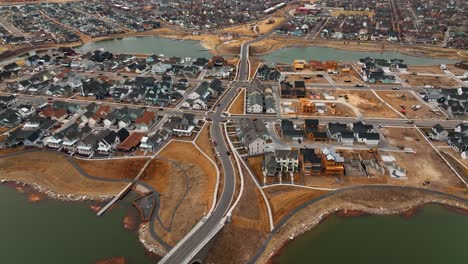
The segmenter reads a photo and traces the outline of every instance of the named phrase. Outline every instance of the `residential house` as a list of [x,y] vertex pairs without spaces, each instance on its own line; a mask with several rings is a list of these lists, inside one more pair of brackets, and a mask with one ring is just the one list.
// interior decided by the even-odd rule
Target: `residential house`
[[97,136],[99,138],[97,151],[102,154],[108,154],[114,151],[119,144],[128,137],[129,133],[125,128],[121,128],[119,131],[115,132],[111,130],[107,129],[100,132]]
[[283,138],[288,139],[294,140],[301,141],[304,139],[304,132],[301,126],[295,125],[291,120],[283,119],[281,122],[281,129]]
[[[111,107],[108,105],[101,105],[91,116],[87,118],[88,125],[92,127],[101,122],[106,118],[107,114],[111,111]],[[89,110],[86,112],[90,112]]]
[[36,114],[36,111],[34,106],[31,105],[33,104],[28,103],[30,104],[24,104],[20,105],[17,107],[18,111],[19,114],[21,115],[22,119],[26,119]]
[[322,161],[321,157],[317,154],[316,154],[314,149],[300,149],[300,162],[301,170],[302,174],[306,176],[315,175],[321,175],[322,171]]
[[462,159],[464,160],[468,160],[468,151],[463,151],[461,154]]
[[39,129],[35,130],[29,131],[26,131],[30,133],[27,137],[25,137],[23,141],[23,145],[26,147],[38,147],[42,146],[43,131]]
[[80,140],[92,132],[92,130],[89,126],[85,126],[80,128],[78,124],[74,123],[61,131],[53,135],[51,139],[49,143],[48,141],[48,146],[54,148],[58,148],[63,147],[63,149],[70,152],[74,151],[76,146]]
[[77,145],[76,149],[78,154],[82,155],[89,156],[93,155],[96,150],[98,143],[101,139],[98,135],[99,134],[92,133],[90,134],[89,134],[81,140],[80,141]]
[[22,128],[24,130],[30,130],[41,129],[44,133],[44,135],[47,135],[56,123],[57,122],[53,120],[48,118],[41,117],[37,115],[30,117],[24,124]]
[[449,137],[447,141],[448,145],[452,147],[455,151],[459,152],[463,152],[467,150],[468,150],[468,135],[467,135],[464,133],[457,133],[450,137]]
[[276,81],[280,78],[281,74],[279,71],[273,68],[271,68],[265,64],[263,64],[257,69],[256,78],[263,81]]
[[172,117],[166,127],[167,127],[172,131],[173,135],[178,136],[192,136],[193,133],[196,125],[195,115],[191,114],[184,113],[181,117]]
[[63,121],[68,115],[66,109],[62,108],[54,108],[53,106],[49,106],[41,110],[41,112],[40,115],[44,117],[59,121]]
[[[277,175],[279,172],[280,167],[278,165],[275,158],[274,152],[266,152],[264,155],[264,157],[262,163],[262,170],[264,177],[267,176],[277,176]],[[266,181],[266,179],[263,180]]]
[[135,150],[140,144],[143,137],[145,137],[145,134],[143,133],[133,132],[124,140],[117,146],[117,150],[129,152]]
[[262,95],[256,91],[249,94],[247,98],[247,103],[246,105],[247,109],[247,113],[263,113],[263,104],[264,104]]
[[266,152],[264,155],[264,159],[262,163],[262,171],[265,176],[277,176],[278,173],[283,172],[287,172],[291,173],[299,171],[299,159],[297,150],[276,150],[273,152]]
[[269,114],[276,114],[277,112],[275,101],[273,94],[269,93],[271,94],[265,94],[264,103],[264,108],[266,113]]
[[253,121],[252,119],[244,118],[239,120],[236,130],[237,135],[240,140],[244,142],[245,149],[247,150],[250,155],[254,155],[264,153],[268,141],[270,141],[270,136],[267,129],[265,125],[262,120],[257,120]]
[[441,141],[445,141],[448,139],[449,133],[446,129],[445,129],[439,124],[437,124],[433,126],[429,132],[429,137],[433,140]]
[[353,133],[353,139],[352,139],[354,142],[354,138],[359,142],[365,143],[365,144],[373,146],[377,146],[379,144],[380,140],[380,134],[375,132],[373,125],[367,125],[362,122],[363,121],[358,121],[360,122],[352,123],[351,125]]
[[146,110],[143,114],[135,120],[135,128],[140,130],[147,131],[150,129],[155,122],[156,120],[156,115],[154,112]]
[[341,142],[342,134],[346,132],[350,132],[346,124],[336,123],[329,122],[327,128],[327,133],[329,138],[333,140],[337,140]]
[[275,156],[276,162],[278,163],[281,172],[298,172],[299,170],[299,164],[298,151],[296,150],[275,150],[274,154]]
[[3,108],[11,108],[17,105],[17,100],[15,96],[11,95],[0,95],[0,109]]
[[24,130],[18,129],[8,134],[8,136],[0,142],[0,148],[10,148],[19,146],[23,145],[28,147],[37,146],[41,146],[41,140],[43,136],[43,134],[42,130],[38,129],[32,130]]
[[0,126],[2,126],[10,128],[17,126],[21,123],[22,119],[21,114],[17,111],[11,109],[7,109],[2,113],[0,115]]
[[345,170],[344,167],[344,158],[340,155],[333,149],[332,149],[324,148],[326,149],[322,149],[322,153],[321,157],[322,161],[323,173],[326,175],[344,175]]

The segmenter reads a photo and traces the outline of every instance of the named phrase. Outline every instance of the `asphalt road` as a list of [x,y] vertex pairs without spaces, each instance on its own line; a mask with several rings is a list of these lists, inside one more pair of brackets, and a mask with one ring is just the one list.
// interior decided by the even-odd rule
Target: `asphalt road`
[[224,185],[222,194],[218,201],[218,204],[211,214],[207,217],[202,225],[189,237],[174,248],[160,263],[180,264],[185,263],[189,260],[190,255],[196,251],[198,245],[211,235],[216,229],[215,227],[222,221],[230,206],[234,195],[235,187],[235,175],[233,165],[228,154],[227,153],[228,149],[223,136],[223,132],[221,127],[221,123],[225,118],[221,116],[223,110],[227,108],[231,100],[237,94],[237,89],[231,87],[219,102],[220,105],[215,112],[207,115],[214,121],[211,127],[211,133],[212,139],[218,142],[216,150],[220,155],[220,159],[223,165],[224,177]]
[[243,43],[241,47],[238,74],[238,81],[231,84],[228,90],[223,97],[218,103],[219,105],[213,113],[207,114],[207,117],[211,118],[213,123],[211,127],[211,133],[212,139],[218,142],[216,150],[219,154],[223,166],[224,176],[224,184],[223,191],[216,207],[211,214],[205,220],[205,221],[192,235],[181,242],[159,262],[161,263],[180,264],[190,261],[191,254],[195,252],[200,244],[211,235],[212,232],[216,232],[217,225],[222,221],[230,206],[234,195],[235,187],[235,175],[233,165],[227,152],[228,148],[225,142],[222,129],[221,124],[225,119],[222,115],[224,110],[228,108],[230,101],[234,98],[238,91],[238,87],[242,86],[242,83],[248,81],[250,76],[249,50],[250,44],[268,37],[271,33],[258,37],[252,41]]

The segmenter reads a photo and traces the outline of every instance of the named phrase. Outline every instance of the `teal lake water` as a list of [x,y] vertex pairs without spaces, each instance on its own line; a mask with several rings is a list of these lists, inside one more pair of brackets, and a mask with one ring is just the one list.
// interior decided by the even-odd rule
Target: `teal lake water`
[[292,47],[284,48],[274,52],[261,56],[261,58],[270,63],[292,63],[295,59],[318,60],[323,61],[328,60],[332,60],[348,62],[353,62],[368,56],[370,57],[386,59],[392,59],[394,58],[403,59],[406,64],[415,65],[433,65],[454,63],[458,61],[452,60],[431,58],[406,55],[398,52],[372,52],[352,51],[316,46],[309,46],[307,47]]
[[121,53],[128,54],[132,53],[147,54],[163,54],[168,57],[172,57],[175,56],[183,58],[188,57],[194,58],[201,57],[211,58],[213,55],[201,45],[199,41],[184,40],[184,41],[160,37],[147,36],[149,37],[134,37],[94,42],[88,43],[76,49],[85,52],[101,48],[114,53]]
[[1,184],[0,189],[0,209],[3,213],[0,219],[0,253],[1,263],[10,264],[57,264],[61,263],[74,264],[91,264],[97,261],[117,256],[125,256],[129,264],[144,264],[155,263],[154,259],[148,255],[143,246],[138,240],[137,233],[124,228],[123,220],[128,210],[134,210],[129,203],[122,203],[101,217],[97,217],[95,213],[89,209],[90,202],[64,202],[53,199],[45,199],[37,203],[29,203],[27,195],[18,193],[14,188]]
[[439,205],[428,205],[419,210],[415,216],[408,218],[396,215],[390,216],[366,216],[346,218],[335,216],[331,216],[318,226],[295,239],[286,245],[274,259],[273,264],[304,264],[308,263],[321,264],[341,263],[374,264],[400,264],[404,263],[413,264],[464,264],[468,263],[468,216],[460,214]]

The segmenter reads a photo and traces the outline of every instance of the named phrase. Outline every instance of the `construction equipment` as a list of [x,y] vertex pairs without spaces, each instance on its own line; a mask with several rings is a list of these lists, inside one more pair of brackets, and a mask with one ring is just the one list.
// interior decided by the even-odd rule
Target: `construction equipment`
[[421,107],[421,105],[412,105],[411,108],[413,111],[416,111],[420,109]]

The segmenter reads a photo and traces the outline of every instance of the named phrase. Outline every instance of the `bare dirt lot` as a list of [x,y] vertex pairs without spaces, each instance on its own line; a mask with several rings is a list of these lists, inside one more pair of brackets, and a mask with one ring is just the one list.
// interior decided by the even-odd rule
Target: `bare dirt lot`
[[303,81],[307,84],[329,84],[329,82],[323,77],[318,77],[317,74],[308,74],[304,72],[304,74],[298,75],[286,75],[285,78],[287,81],[292,83],[296,81]]
[[449,152],[442,151],[441,154],[449,163],[463,179],[467,182],[468,180],[468,167],[455,156],[448,153]]
[[134,159],[121,159],[99,160],[88,160],[76,159],[76,161],[88,174],[104,178],[115,179],[134,179],[147,161],[147,159]]
[[264,34],[270,31],[276,27],[280,24],[286,19],[282,17],[274,17],[272,18],[268,18],[257,22],[253,22],[237,26],[229,27],[222,29],[222,32],[226,33],[230,33],[244,35],[251,35]]
[[407,81],[406,83],[413,86],[419,86],[430,85],[436,87],[448,87],[459,86],[458,82],[452,78],[445,76],[431,76],[413,75],[410,74],[406,75],[400,75],[400,78]]
[[213,52],[222,55],[239,55],[240,51],[240,46],[241,46],[243,42],[251,40],[253,38],[245,37],[239,37],[241,38],[230,40],[232,41],[227,41],[219,44],[215,46],[214,50],[211,51]]
[[462,208],[468,208],[468,203],[457,200],[450,199],[445,196],[424,192],[420,190],[414,190],[391,188],[376,188],[372,189],[359,189],[349,190],[323,199],[308,206],[300,211],[286,222],[277,233],[275,233],[261,256],[256,263],[266,263],[273,253],[277,252],[289,240],[291,235],[297,236],[308,230],[313,228],[320,223],[323,216],[334,212],[339,209],[356,210],[374,214],[387,214],[406,211],[424,202],[432,202],[442,201],[446,204],[456,204]]
[[366,117],[372,117],[393,118],[397,118],[401,117],[397,114],[384,103],[380,100],[372,93],[367,91],[351,90],[335,90],[333,95],[336,97],[345,96],[345,94],[348,98],[347,102],[358,108],[362,114]]
[[300,106],[299,102],[293,102],[292,105],[297,111],[295,114],[303,116],[330,116],[349,117],[353,117],[357,116],[353,109],[342,103],[325,103],[327,110],[326,112],[322,114],[317,112],[303,112],[300,110]]
[[236,208],[233,212],[232,223],[225,226],[218,236],[208,257],[207,263],[247,263],[250,257],[259,247],[265,238],[269,230],[269,223],[266,205],[260,192],[251,178],[248,174],[244,173],[244,178],[245,182],[243,195]]
[[264,183],[268,184],[276,182],[277,177],[266,177],[266,180],[263,175],[262,166],[262,164],[264,157],[263,155],[259,155],[257,156],[253,156],[246,159],[246,164],[250,167],[251,171],[261,185],[265,184]]
[[[415,97],[414,95],[407,91],[377,91],[377,94],[385,101],[398,111],[402,109],[400,105],[404,106],[406,111],[406,115],[408,118],[419,119],[440,119],[441,117],[431,112],[431,108]],[[421,109],[414,111],[411,108],[412,105],[421,105]],[[404,94],[405,99],[401,99]]]
[[210,133],[210,128],[211,124],[206,124],[202,130],[200,132],[195,142],[200,149],[206,154],[214,161],[216,162],[216,156],[213,147],[213,143],[211,142]]
[[245,89],[242,89],[240,93],[236,96],[234,100],[231,104],[228,110],[229,113],[237,115],[241,115],[244,114],[245,104]]
[[445,147],[441,148],[439,148],[440,151],[445,152],[446,152],[457,159],[459,162],[468,167],[468,160],[466,160],[462,158],[460,153],[455,151],[453,148],[447,146],[446,142],[444,142]]
[[410,154],[399,152],[395,152],[387,153],[395,158],[398,165],[406,169],[408,178],[407,180],[400,180],[392,179],[387,183],[402,185],[422,187],[424,181],[430,181],[430,184],[425,187],[450,193],[459,193],[467,190],[460,180],[442,159],[415,128],[385,128],[381,130],[383,134],[392,145],[400,145],[404,147],[413,149],[416,153]]
[[188,233],[195,224],[210,210],[216,181],[216,174],[215,170],[211,164],[195,147],[191,142],[173,141],[162,150],[158,156],[159,160],[154,160],[145,171],[142,176],[142,180],[150,185],[160,193],[160,209],[158,213],[165,228],[163,228],[159,222],[155,221],[155,228],[157,232],[165,241],[171,245],[175,245],[184,235]]
[[341,85],[355,85],[363,82],[357,73],[354,72],[354,69],[353,72],[355,74],[343,75],[330,75],[330,77],[336,84]]
[[257,29],[260,34],[264,34],[269,32],[284,22],[285,18],[283,17],[271,17],[273,18],[268,18],[261,21],[257,23]]
[[409,65],[407,71],[410,73],[416,72],[417,73],[421,73],[438,74],[444,74],[443,70],[441,70],[439,65],[420,66],[413,65]]
[[451,64],[447,65],[449,71],[456,75],[462,75],[466,73],[467,71],[468,73],[468,69],[465,68],[465,69],[458,67],[455,66],[455,64]]
[[[215,151],[213,147],[213,143],[211,141],[209,133],[210,129],[211,123],[209,123],[201,130],[199,135],[195,142],[200,149],[206,154],[216,163],[218,168],[221,168],[221,163],[217,157],[216,156]],[[219,170],[220,177],[219,182],[218,189],[218,193],[217,197],[219,197],[222,193],[224,180],[223,179],[223,171]]]
[[272,209],[273,217],[275,225],[285,216],[295,208],[303,203],[312,199],[328,193],[327,191],[315,190],[292,186],[277,186],[264,189]]
[[55,152],[49,151],[25,152],[18,156],[0,158],[0,174],[2,179],[15,180],[20,180],[26,182],[30,182],[38,184],[59,194],[66,195],[70,194],[75,195],[82,195],[95,197],[101,195],[114,195],[120,192],[127,183],[112,183],[89,179],[80,174],[65,157]]
[[[385,168],[385,174],[383,175],[379,172],[368,169],[369,177],[362,174],[358,168],[351,167],[346,169],[346,175],[337,177],[335,176],[304,176],[304,184],[307,186],[329,188],[342,188],[351,186],[379,184],[401,186],[410,186],[431,189],[459,195],[463,194],[468,195],[468,189],[462,184],[460,179],[455,175],[442,159],[419,133],[415,128],[382,128],[381,132],[391,146],[395,146],[399,145],[413,150],[417,153],[391,152],[378,151],[373,153],[364,150],[360,151],[339,150],[338,152],[348,161],[353,155],[357,161],[356,156],[361,156],[362,159],[367,160],[374,159],[381,166]],[[381,155],[392,155],[396,160],[397,165],[407,170],[407,179],[395,179],[389,176],[388,171],[382,161]],[[431,183],[423,185],[427,181]]]

